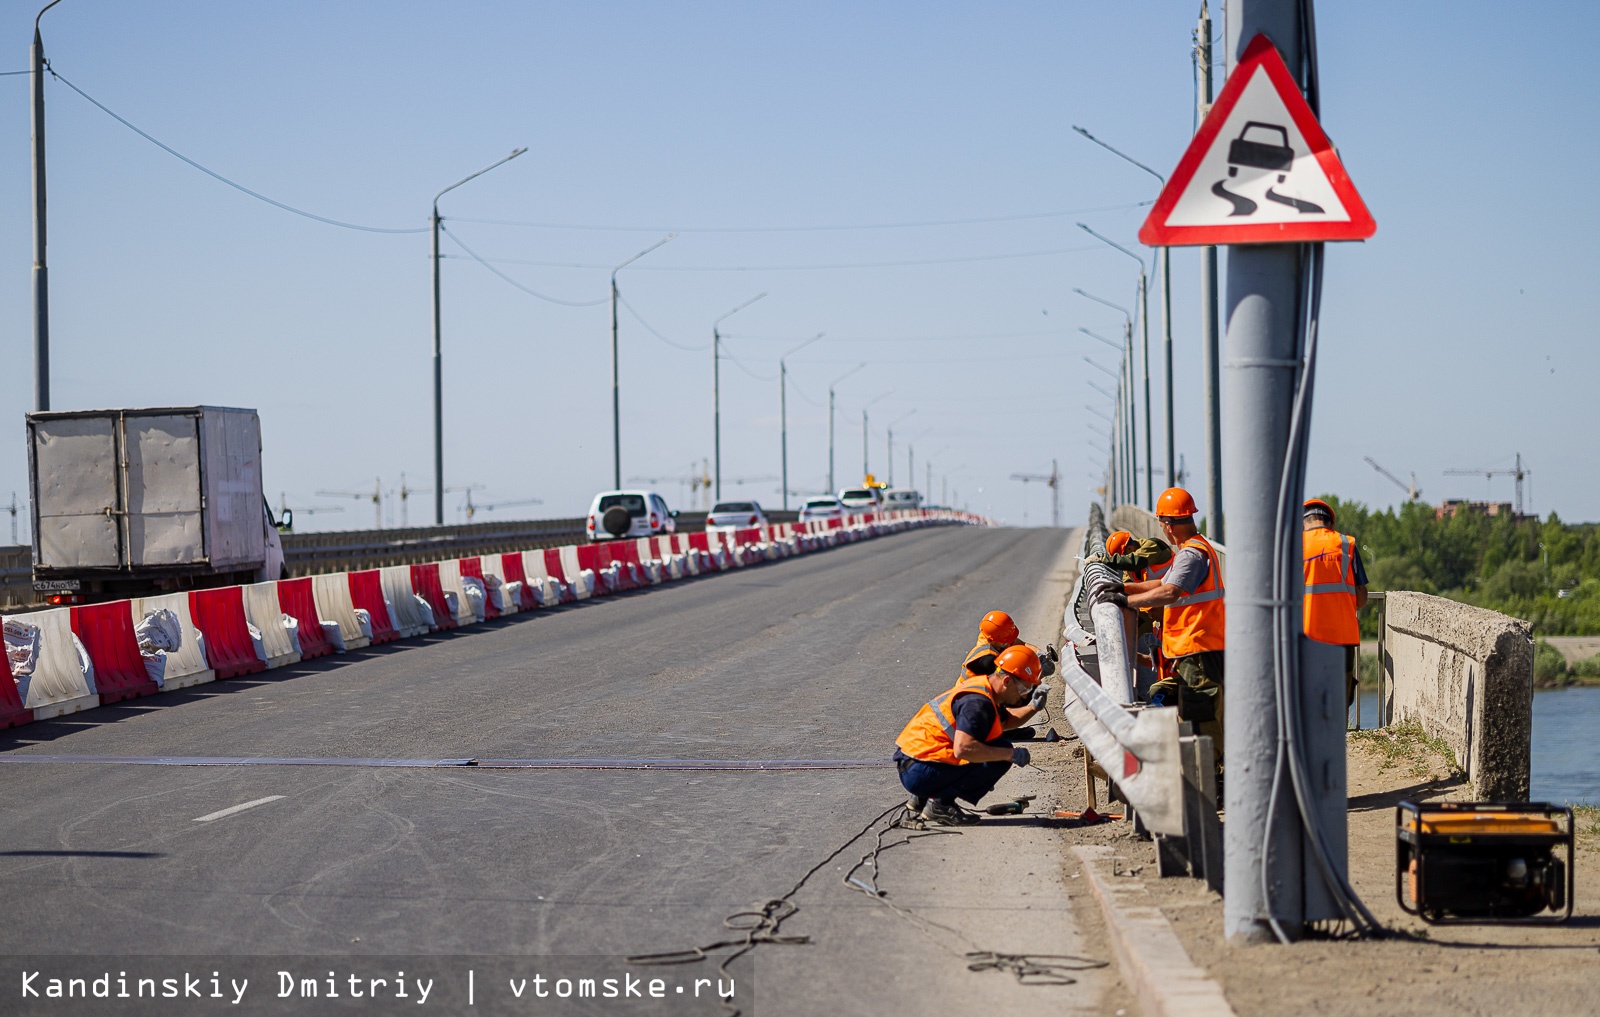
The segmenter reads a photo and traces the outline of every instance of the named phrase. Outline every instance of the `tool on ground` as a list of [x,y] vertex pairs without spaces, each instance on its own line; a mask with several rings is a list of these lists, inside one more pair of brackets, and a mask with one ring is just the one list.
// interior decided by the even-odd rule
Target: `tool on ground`
[[1396,898],[1402,909],[1430,923],[1563,923],[1572,915],[1574,836],[1572,809],[1543,803],[1436,802],[1424,805],[1401,801],[1396,810]]
[[992,804],[985,809],[989,815],[1001,816],[1021,814],[1036,797],[1035,795],[1022,795],[1010,800]]

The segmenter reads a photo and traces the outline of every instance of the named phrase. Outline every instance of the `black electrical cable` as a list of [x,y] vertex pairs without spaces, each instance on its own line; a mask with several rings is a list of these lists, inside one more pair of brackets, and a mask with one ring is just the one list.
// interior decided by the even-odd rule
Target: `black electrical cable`
[[668,338],[644,319],[619,291],[618,300],[636,321],[646,329],[653,336],[667,345],[680,350],[692,352],[698,352],[710,349],[710,343],[698,346],[689,346],[678,343]]
[[538,292],[513,279],[495,267],[465,244],[452,232],[445,228],[441,221],[439,229],[474,260],[503,281],[527,294],[550,303],[571,307],[590,307],[606,303],[609,298],[604,297],[593,301],[568,301]]
[[450,217],[458,221],[504,226],[562,230],[624,232],[735,233],[821,232],[932,227],[994,223],[1066,217],[1083,214],[1129,210],[1154,204],[1152,199],[1132,203],[1084,209],[975,218],[884,223],[801,226],[711,227],[681,227],[668,230],[658,227],[575,224],[478,218]]
[[106,114],[154,145],[195,169],[232,188],[285,211],[325,224],[358,231],[389,234],[412,234],[428,232],[431,227],[401,228],[385,228],[362,225],[328,218],[284,203],[249,188],[212,170],[157,139],[107,107],[60,74],[46,60],[45,69],[56,79]]

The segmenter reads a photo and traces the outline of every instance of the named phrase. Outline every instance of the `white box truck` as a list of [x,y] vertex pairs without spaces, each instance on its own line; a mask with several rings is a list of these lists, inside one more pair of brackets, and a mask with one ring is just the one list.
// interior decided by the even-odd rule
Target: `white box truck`
[[33,577],[35,590],[55,603],[73,603],[278,579],[285,574],[277,527],[262,492],[260,423],[255,410],[204,406],[31,413],[27,417],[33,522]]

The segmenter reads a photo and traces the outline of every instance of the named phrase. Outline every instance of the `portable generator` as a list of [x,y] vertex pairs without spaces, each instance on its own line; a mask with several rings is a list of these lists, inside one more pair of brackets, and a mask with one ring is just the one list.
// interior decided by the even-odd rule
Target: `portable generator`
[[1424,805],[1403,801],[1396,809],[1396,897],[1401,909],[1430,923],[1551,923],[1567,921],[1573,910],[1574,827],[1571,808],[1538,803],[1435,802]]

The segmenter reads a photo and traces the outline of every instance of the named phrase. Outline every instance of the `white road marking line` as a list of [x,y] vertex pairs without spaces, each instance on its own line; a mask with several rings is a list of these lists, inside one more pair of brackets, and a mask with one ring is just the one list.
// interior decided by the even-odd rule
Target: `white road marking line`
[[196,818],[192,822],[209,822],[265,804],[280,800],[286,796],[280,795],[273,795],[237,805]]

